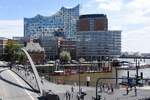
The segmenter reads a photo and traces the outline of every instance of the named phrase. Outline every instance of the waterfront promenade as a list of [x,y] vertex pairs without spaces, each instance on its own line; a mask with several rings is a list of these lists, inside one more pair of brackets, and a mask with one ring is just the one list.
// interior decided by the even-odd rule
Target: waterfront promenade
[[[114,92],[112,94],[103,92],[98,94],[102,95],[102,100],[128,100],[126,99],[131,100],[139,100],[145,98],[149,98],[150,96],[150,86],[145,86],[143,87],[137,87],[137,96],[135,96],[134,87],[132,91],[131,90],[127,96],[126,93],[126,89],[124,88],[114,89]],[[70,100],[77,100],[77,93],[79,90],[78,86],[74,86],[74,93],[71,92],[71,89],[72,85],[64,85],[51,83],[46,80],[45,80],[43,85],[45,89],[49,90],[53,90],[52,91],[60,96],[60,100],[66,100],[65,95],[66,91],[70,91],[71,94],[73,94],[73,99],[72,96]],[[83,86],[81,87],[84,93],[85,92],[87,94],[84,99],[85,100],[92,100],[92,97],[95,97],[95,87],[89,87]]]
[[[0,88],[3,90],[1,91],[0,92],[0,97],[5,100],[37,100],[39,96],[38,94],[34,93],[30,87],[23,81],[25,80],[23,80],[10,70],[6,68],[1,68],[1,70],[0,77],[1,75],[0,82],[1,83]],[[137,96],[135,96],[134,89],[134,87],[132,91],[131,90],[127,96],[126,93],[126,89],[124,88],[114,89],[114,91],[112,94],[103,92],[98,94],[102,95],[103,100],[127,100],[125,99],[132,100],[139,100],[143,98],[147,98],[150,97],[150,86],[145,86],[143,87],[137,87]],[[71,89],[72,85],[65,85],[52,83],[44,79],[43,82],[42,87],[43,85],[43,89],[48,91],[50,90],[54,93],[59,95],[60,99],[61,100],[66,100],[66,96],[65,95],[66,91],[70,91],[70,92],[72,95],[70,100],[77,100],[77,94],[79,90],[79,87],[77,86],[73,86],[74,88],[74,92],[71,92]],[[84,100],[92,100],[92,97],[95,97],[95,87],[91,87],[81,86],[82,90],[82,91],[86,93]]]

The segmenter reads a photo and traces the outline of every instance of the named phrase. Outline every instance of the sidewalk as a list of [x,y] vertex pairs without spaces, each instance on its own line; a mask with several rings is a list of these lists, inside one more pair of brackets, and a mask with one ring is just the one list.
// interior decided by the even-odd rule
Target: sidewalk
[[[71,89],[72,85],[65,85],[52,83],[46,80],[44,80],[43,85],[44,90],[52,90],[52,92],[57,93],[65,93],[67,91],[71,91]],[[89,87],[81,86],[82,90],[85,91],[95,91],[95,88],[91,87]],[[74,91],[77,92],[79,91],[79,87],[77,86],[72,86],[74,87]]]
[[[146,87],[137,87],[137,96],[135,96],[134,89],[128,93],[130,94],[128,95],[126,95],[126,91],[125,88],[115,89],[113,94],[110,94],[103,92],[99,94],[102,95],[102,100],[106,99],[104,100],[138,100],[143,98],[147,98],[150,97],[150,87],[148,86],[144,86]],[[47,90],[53,90],[51,91],[59,95],[60,96],[60,100],[66,100],[65,95],[66,91],[71,91],[71,87],[73,86],[69,85],[63,85],[51,83],[46,80],[44,80],[43,88]],[[92,100],[92,97],[95,97],[95,88],[93,87],[81,87],[84,92],[86,92],[87,95],[85,96],[84,100]],[[74,89],[75,91],[73,95],[73,99],[72,97],[71,100],[77,100],[77,98],[78,86],[75,86]]]

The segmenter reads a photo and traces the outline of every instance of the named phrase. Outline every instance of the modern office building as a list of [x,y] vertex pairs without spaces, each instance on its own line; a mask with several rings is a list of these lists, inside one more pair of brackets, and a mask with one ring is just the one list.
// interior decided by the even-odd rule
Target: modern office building
[[47,60],[55,60],[57,58],[58,54],[58,45],[57,38],[50,34],[48,35],[49,34],[45,35],[41,35],[39,39],[40,45],[44,48],[45,52],[46,61]]
[[47,17],[40,15],[38,15],[32,18],[24,18],[24,36],[27,37],[39,37],[41,33],[42,34],[50,34],[54,32],[55,31],[59,30],[63,31],[66,38],[74,38],[76,33],[76,29],[77,29],[76,27],[77,21],[79,17],[79,5],[76,6],[76,7],[68,9],[68,8],[63,7],[55,14],[51,16]]
[[[116,57],[120,55],[121,53],[121,31],[117,30],[112,31],[108,30],[108,27],[107,16],[102,14],[94,14],[90,15],[84,15],[80,16],[80,18],[78,22],[78,30],[76,38],[77,39],[76,48],[77,59],[81,58],[85,58],[87,60],[97,60],[106,59],[108,57]],[[85,22],[82,23],[83,19],[86,19],[87,22],[83,23]],[[100,21],[94,21],[100,19],[101,19],[102,16],[102,20]]]
[[58,48],[59,46],[58,50],[59,48],[59,53],[63,51],[65,51],[70,52],[71,58],[72,59],[76,59],[76,41],[74,40],[63,39],[59,39],[58,42]]

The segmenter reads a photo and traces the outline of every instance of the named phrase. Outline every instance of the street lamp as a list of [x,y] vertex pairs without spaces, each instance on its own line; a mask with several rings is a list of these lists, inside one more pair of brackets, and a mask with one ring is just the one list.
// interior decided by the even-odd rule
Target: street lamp
[[78,72],[78,78],[79,80],[78,79],[79,83],[79,94],[81,94],[81,90],[80,81],[80,62],[78,62],[78,69],[79,67]]
[[140,61],[142,61],[141,58],[139,62],[138,57],[135,58],[136,66],[136,86],[138,83],[139,73]]

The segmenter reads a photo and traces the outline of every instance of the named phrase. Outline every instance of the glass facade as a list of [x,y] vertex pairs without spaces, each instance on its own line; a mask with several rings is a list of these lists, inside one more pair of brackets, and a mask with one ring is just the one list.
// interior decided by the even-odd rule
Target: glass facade
[[41,33],[42,34],[49,34],[53,33],[53,32],[61,29],[63,31],[66,38],[73,38],[75,37],[76,29],[76,24],[79,17],[79,5],[76,6],[76,7],[69,9],[68,9],[64,7],[61,8],[60,11],[59,11],[55,14],[49,17],[45,17],[45,16],[38,15],[32,18],[24,18],[24,36],[27,37],[39,37]]
[[39,39],[40,41],[40,45],[44,48],[47,61],[48,60],[53,60],[57,58],[58,53],[58,49],[57,45],[58,47],[57,40],[54,36],[48,35],[44,36],[46,35],[41,35]]
[[77,48],[76,46],[77,54],[77,58],[84,58],[88,60],[91,59],[101,59],[101,57],[112,57],[119,56],[121,53],[121,31],[80,31],[78,32],[77,33]]

